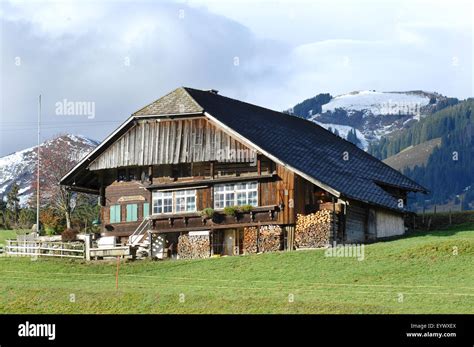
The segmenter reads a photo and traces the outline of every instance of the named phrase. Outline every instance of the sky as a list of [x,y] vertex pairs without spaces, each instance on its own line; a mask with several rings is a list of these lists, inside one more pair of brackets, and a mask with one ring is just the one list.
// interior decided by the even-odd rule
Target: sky
[[101,141],[133,112],[179,86],[218,90],[221,94],[277,110],[285,110],[304,100],[320,93],[341,94],[357,90],[397,91],[416,90],[435,91],[445,95],[463,99],[474,96],[473,2],[468,0],[436,1],[432,0],[384,1],[375,0],[287,1],[277,0],[205,1],[201,0],[179,1],[0,1],[0,156],[36,145],[38,95],[42,94],[42,141],[63,133],[80,134]]

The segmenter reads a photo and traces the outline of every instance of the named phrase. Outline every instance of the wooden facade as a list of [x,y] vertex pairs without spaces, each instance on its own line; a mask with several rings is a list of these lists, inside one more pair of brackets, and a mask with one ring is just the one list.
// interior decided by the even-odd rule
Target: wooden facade
[[89,170],[97,170],[131,166],[140,166],[170,164],[207,162],[213,161],[222,162],[246,162],[255,161],[254,153],[247,147],[204,118],[199,117],[184,119],[162,119],[140,120],[127,132],[89,165]]
[[[165,245],[175,245],[184,240],[189,243],[193,237],[181,238],[189,233],[204,233],[208,238],[204,243],[210,245],[209,255],[229,253],[234,244],[233,254],[238,254],[243,249],[244,231],[265,226],[278,226],[270,230],[281,230],[281,249],[293,249],[297,216],[310,214],[322,209],[329,209],[333,211],[331,230],[327,242],[333,241],[353,243],[368,242],[377,238],[392,236],[391,232],[381,232],[380,228],[396,227],[395,235],[401,234],[400,213],[384,214],[383,210],[376,210],[362,203],[337,198],[286,167],[231,136],[217,125],[202,117],[171,119],[146,119],[138,121],[89,164],[89,170],[96,173],[100,183],[102,236],[115,236],[124,244],[148,215],[150,221],[146,232],[156,235],[150,239]],[[215,208],[215,188],[221,185],[235,185],[256,182],[257,186],[257,202],[250,210],[227,216],[223,209]],[[153,192],[169,192],[191,190],[195,193],[195,207],[192,211],[165,213],[154,213]],[[202,218],[201,211],[207,208],[216,209],[213,218]],[[161,254],[155,246],[152,254]],[[171,252],[177,253],[176,247]]]
[[[181,232],[191,230],[200,230],[219,229],[231,227],[257,226],[261,224],[292,224],[295,220],[296,211],[294,207],[294,175],[286,169],[262,156],[258,156],[257,164],[247,163],[223,163],[209,162],[163,165],[156,165],[149,167],[133,167],[105,170],[101,170],[105,187],[101,212],[102,230],[104,236],[116,236],[125,238],[135,230],[146,215],[152,216],[154,230],[162,232]],[[213,190],[215,185],[224,184],[229,184],[249,181],[258,182],[258,206],[254,207],[251,212],[240,214],[237,219],[224,215],[221,210],[218,219],[203,223],[200,211],[206,208],[214,208],[214,197]],[[182,213],[153,215],[152,208],[152,191],[157,190],[181,190],[192,189],[196,191],[196,212]],[[138,218],[136,222],[129,222],[125,221],[126,207],[130,204],[138,204]],[[112,223],[110,217],[110,207],[120,205],[121,221]],[[121,170],[126,178],[122,181],[118,181]],[[151,173],[143,181],[141,173]],[[149,210],[146,214],[143,206],[148,206]],[[131,169],[138,173],[129,175]]]
[[[148,254],[155,257],[178,256],[185,258],[243,254],[288,249],[325,246],[333,242],[360,243],[404,234],[403,216],[407,192],[427,192],[425,188],[344,140],[312,122],[220,95],[214,90],[207,91],[180,87],[137,111],[61,179],[61,184],[74,191],[100,195],[101,210],[101,235],[110,238],[102,241],[127,243],[129,249],[139,253],[148,247]],[[345,152],[350,160],[337,160]]]

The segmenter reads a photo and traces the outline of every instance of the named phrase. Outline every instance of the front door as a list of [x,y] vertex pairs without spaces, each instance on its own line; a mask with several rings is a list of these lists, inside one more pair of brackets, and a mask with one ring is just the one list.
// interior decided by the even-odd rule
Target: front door
[[234,229],[226,229],[228,230],[224,230],[223,251],[223,255],[229,255],[229,256],[238,254],[238,251],[236,254],[235,249],[237,245],[236,238],[236,230]]

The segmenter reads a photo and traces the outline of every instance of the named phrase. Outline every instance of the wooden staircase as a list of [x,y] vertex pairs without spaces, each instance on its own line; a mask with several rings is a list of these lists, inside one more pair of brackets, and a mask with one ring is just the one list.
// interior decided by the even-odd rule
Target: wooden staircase
[[147,236],[147,232],[150,228],[151,220],[149,217],[145,217],[138,227],[136,229],[129,237],[127,244],[131,249],[135,249],[135,253],[137,257],[145,257],[149,256],[150,248],[150,242]]

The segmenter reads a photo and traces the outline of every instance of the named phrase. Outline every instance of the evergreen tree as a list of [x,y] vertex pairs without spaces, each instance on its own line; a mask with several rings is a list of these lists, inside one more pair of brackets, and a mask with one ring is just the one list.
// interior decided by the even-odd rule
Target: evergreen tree
[[8,214],[12,223],[16,225],[18,221],[19,211],[20,211],[19,196],[19,185],[16,183],[14,183],[11,188],[8,194],[7,195],[7,209],[10,213]]
[[358,146],[360,146],[360,141],[357,136],[356,130],[353,127],[348,133],[347,137],[347,141],[348,141]]
[[322,112],[322,105],[327,104],[332,98],[331,94],[319,94],[312,98],[306,100],[294,106],[293,110],[293,114],[300,117],[304,118],[308,118],[312,115],[314,115]]

